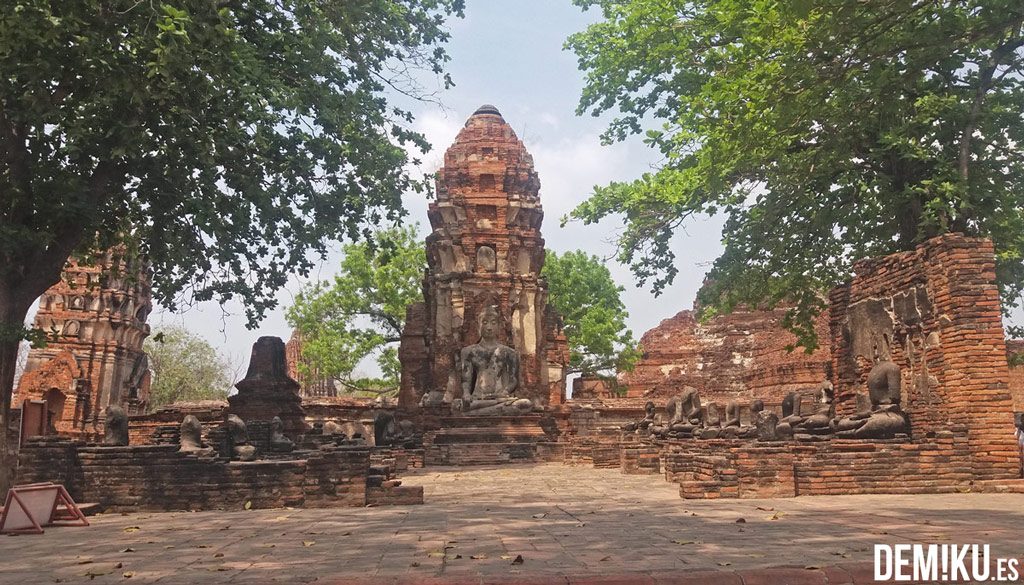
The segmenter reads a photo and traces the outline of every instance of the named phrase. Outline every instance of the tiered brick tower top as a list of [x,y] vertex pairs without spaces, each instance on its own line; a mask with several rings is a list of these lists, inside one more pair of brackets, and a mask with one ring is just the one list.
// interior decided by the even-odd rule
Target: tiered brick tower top
[[534,169],[532,157],[494,106],[484,105],[473,114],[444,156],[444,166],[437,174],[437,200],[430,205],[428,214],[433,232],[427,239],[428,257],[432,273],[437,275],[471,271],[484,279],[506,279],[511,276],[537,279],[543,263],[543,240],[539,232],[543,216],[539,198],[540,182]]
[[[424,281],[425,307],[411,307],[409,323],[422,322],[422,351],[409,352],[420,332],[408,328],[405,335],[403,369],[407,370],[403,390],[406,404],[429,390],[444,393],[447,399],[459,396],[458,350],[479,340],[478,319],[483,307],[495,304],[503,320],[501,342],[514,348],[520,353],[522,375],[520,396],[531,398],[542,405],[548,403],[553,385],[563,380],[561,364],[549,363],[550,334],[545,330],[557,326],[557,319],[549,314],[546,324],[547,290],[540,273],[544,260],[544,242],[540,233],[543,214],[539,198],[540,183],[530,154],[494,106],[484,105],[471,116],[444,157],[444,165],[437,175],[437,199],[430,204],[428,214],[433,232],[427,237],[428,271]],[[424,357],[428,363],[422,372],[414,372]],[[414,392],[410,387],[412,375],[419,376]]]
[[[145,323],[152,308],[151,292],[147,265],[127,255],[122,247],[116,247],[92,266],[70,258],[59,283],[48,289],[41,298],[34,326],[55,336],[45,347],[31,350],[26,369],[18,389],[18,402],[27,399],[45,399],[54,418],[51,422],[57,430],[68,433],[90,433],[103,419],[103,410],[109,404],[123,405],[129,412],[142,412],[148,399],[149,367],[142,345],[151,328]],[[78,365],[67,371],[49,371],[61,364]],[[64,353],[64,360],[50,361]]]

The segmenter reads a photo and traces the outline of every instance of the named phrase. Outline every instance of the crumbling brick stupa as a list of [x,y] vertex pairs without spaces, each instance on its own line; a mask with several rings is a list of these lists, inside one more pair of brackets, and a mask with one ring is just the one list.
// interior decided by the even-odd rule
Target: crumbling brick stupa
[[537,406],[561,401],[564,396],[565,337],[548,301],[547,287],[541,275],[545,252],[540,230],[543,216],[539,195],[540,184],[531,156],[495,107],[485,104],[471,116],[445,155],[443,168],[437,173],[437,199],[430,204],[428,213],[432,232],[426,239],[428,268],[424,280],[424,302],[411,305],[399,352],[402,363],[401,407],[416,407],[426,394],[428,401],[447,404],[460,396],[459,351],[479,341],[478,321],[485,307],[495,306],[502,322],[497,341],[516,349],[521,359],[521,381],[517,396],[531,399]]
[[98,433],[103,421],[103,412],[108,405],[119,405],[132,414],[145,411],[150,380],[149,364],[141,345],[151,330],[145,321],[152,310],[152,298],[147,266],[144,262],[130,256],[123,247],[114,247],[93,264],[69,258],[60,281],[42,295],[33,326],[52,336],[46,347],[31,349],[25,372],[18,385],[15,406],[26,400],[46,400],[50,427],[63,434],[90,435]]

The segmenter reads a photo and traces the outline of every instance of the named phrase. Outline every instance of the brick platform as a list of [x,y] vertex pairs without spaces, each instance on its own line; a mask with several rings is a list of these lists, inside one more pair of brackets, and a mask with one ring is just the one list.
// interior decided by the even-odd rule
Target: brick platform
[[348,447],[304,453],[289,459],[233,462],[212,458],[201,458],[178,451],[176,445],[147,445],[122,447],[88,446],[65,439],[32,439],[21,450],[18,483],[51,481],[63,484],[77,501],[96,502],[111,511],[241,509],[247,506],[251,508],[277,508],[289,506],[320,507],[363,506],[367,504],[406,504],[423,502],[422,490],[384,483],[367,487],[371,474],[369,447]]
[[544,417],[540,415],[518,416],[459,416],[443,417],[439,423],[440,428],[427,432],[424,437],[424,460],[426,465],[490,465],[506,463],[524,463],[546,461],[561,461],[563,457],[563,446],[554,442],[542,425]]

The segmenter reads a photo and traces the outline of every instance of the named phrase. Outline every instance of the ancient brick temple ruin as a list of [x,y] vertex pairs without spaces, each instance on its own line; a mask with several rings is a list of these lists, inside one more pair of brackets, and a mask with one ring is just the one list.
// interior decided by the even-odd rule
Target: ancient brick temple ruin
[[479,340],[478,321],[487,306],[497,306],[503,326],[498,340],[518,351],[521,359],[521,390],[516,394],[540,405],[560,403],[564,397],[564,367],[568,359],[565,339],[559,329],[559,320],[548,303],[547,287],[540,273],[546,256],[540,230],[543,216],[539,195],[540,183],[530,154],[494,106],[484,105],[471,116],[444,157],[444,164],[436,179],[437,199],[430,203],[428,214],[432,231],[426,241],[428,268],[424,281],[424,302],[410,305],[399,352],[402,363],[400,406],[413,409],[426,395],[428,401],[448,404],[460,395],[459,351]]
[[[780,388],[776,383],[751,393],[746,369],[706,391],[710,396],[734,401],[732,413],[700,395],[695,388],[678,387],[680,394],[664,402],[667,413],[660,415],[660,404],[630,425],[625,435],[583,433],[570,458],[620,466],[629,473],[664,473],[667,479],[680,484],[681,497],[771,497],[810,494],[893,493],[1005,490],[1022,491],[1019,451],[1013,435],[1013,402],[991,241],[952,234],[922,243],[916,250],[857,262],[850,282],[831,291],[824,348],[829,359],[825,381],[788,392],[779,408],[766,407]],[[689,381],[713,380],[716,373],[730,370],[719,365]],[[821,366],[819,358],[811,357],[793,372]],[[693,327],[684,327],[683,339],[692,338]],[[592,416],[577,426],[596,426]],[[737,391],[723,395],[722,388],[732,385]]]
[[[429,212],[424,300],[409,306],[399,351],[402,368],[399,402],[331,395],[334,388],[312,385],[304,391],[295,380],[302,339],[261,338],[254,347],[249,372],[229,401],[177,405],[127,418],[129,444],[95,444],[104,426],[102,407],[109,403],[144,404],[145,377],[138,375],[149,295],[137,281],[101,277],[98,269],[69,264],[70,285],[61,284],[44,297],[36,325],[61,334],[45,353],[34,352],[32,370],[22,381],[19,398],[57,396],[59,435],[29,439],[20,450],[19,481],[61,481],[77,499],[95,500],[111,509],[181,509],[388,504],[424,503],[422,489],[404,487],[394,474],[411,467],[548,461],[609,467],[677,484],[682,498],[703,498],[971,491],[1024,491],[1018,448],[1013,434],[1014,412],[1024,410],[1023,344],[1004,340],[992,242],[953,233],[924,242],[914,250],[856,262],[849,281],[833,290],[816,326],[820,347],[812,353],[788,350],[796,339],[782,327],[783,310],[740,310],[702,322],[684,310],[642,336],[643,358],[634,370],[615,379],[589,378],[574,381],[574,397],[564,399],[567,346],[540,272],[544,259],[538,179],[530,156],[494,106],[483,106],[471,116],[446,155]],[[131,268],[122,258],[111,256],[111,264]]]
[[687,386],[696,387],[707,400],[761,399],[770,405],[779,405],[788,392],[815,388],[824,380],[830,378],[831,358],[829,351],[829,321],[827,312],[818,317],[815,329],[821,346],[809,354],[802,349],[790,350],[797,342],[796,337],[781,326],[786,309],[758,310],[739,308],[731,313],[713,317],[705,323],[700,322],[694,310],[684,310],[645,333],[640,340],[642,357],[633,370],[620,376],[620,383],[628,388],[628,397],[665,400]]
[[59,432],[75,435],[91,435],[101,431],[102,413],[109,404],[121,405],[131,413],[144,412],[148,398],[150,375],[147,358],[142,349],[143,341],[150,331],[146,321],[152,307],[148,270],[143,262],[131,257],[120,247],[111,250],[93,264],[70,258],[59,283],[50,288],[40,299],[34,327],[51,335],[47,346],[30,350],[26,371],[18,386],[14,405],[26,400],[45,400],[50,426]]

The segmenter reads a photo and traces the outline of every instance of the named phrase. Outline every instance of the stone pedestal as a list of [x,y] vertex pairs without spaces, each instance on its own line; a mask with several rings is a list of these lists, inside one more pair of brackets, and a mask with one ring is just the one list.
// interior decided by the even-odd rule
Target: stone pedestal
[[275,416],[280,417],[283,423],[283,433],[293,440],[306,431],[306,427],[298,383],[287,375],[287,368],[285,354],[285,344],[280,338],[264,336],[258,339],[254,345],[246,377],[235,385],[239,393],[228,398],[229,405],[228,412],[237,415],[244,421],[271,421]]
[[440,422],[442,428],[427,432],[424,437],[425,465],[490,465],[510,463],[524,463],[560,459],[561,444],[555,444],[555,438],[545,431],[544,414],[532,414],[519,416],[461,416],[443,417]]

